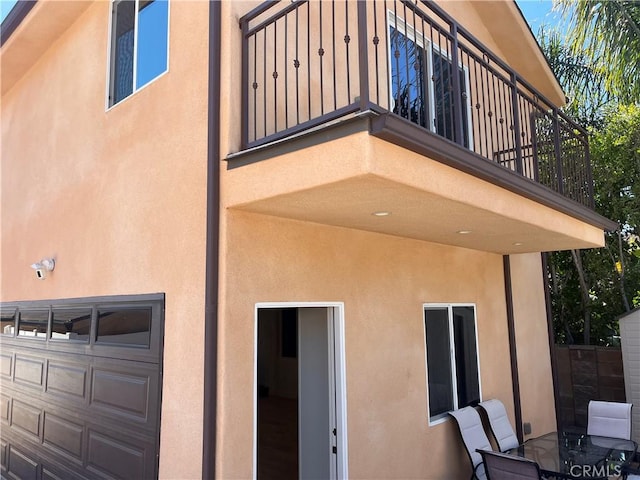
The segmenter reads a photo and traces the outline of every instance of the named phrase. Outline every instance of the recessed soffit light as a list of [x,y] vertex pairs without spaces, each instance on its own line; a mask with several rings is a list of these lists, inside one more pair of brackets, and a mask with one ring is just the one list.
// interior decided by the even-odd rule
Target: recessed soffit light
[[455,233],[457,233],[463,235],[469,234],[473,232],[470,230],[460,230]]
[[391,215],[391,212],[389,211],[376,211],[371,214],[378,217],[383,217]]

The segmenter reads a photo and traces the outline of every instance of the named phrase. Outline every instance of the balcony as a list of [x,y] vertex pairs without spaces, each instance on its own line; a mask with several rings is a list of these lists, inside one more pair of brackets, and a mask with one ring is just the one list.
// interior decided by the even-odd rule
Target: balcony
[[[593,208],[593,194],[587,132],[568,118],[532,86],[434,3],[429,1],[378,0],[369,2],[319,1],[267,2],[246,15],[240,21],[243,34],[242,71],[242,148],[246,149],[274,142],[346,117],[366,113],[375,116],[370,133],[436,158],[463,157],[461,169],[478,162],[478,157],[544,186],[588,208]],[[478,176],[477,168],[468,172]]]
[[[446,3],[459,18],[469,19],[486,42],[498,45],[514,65],[527,72],[527,81],[433,2],[416,0],[266,2],[241,17],[242,61],[236,66],[241,96],[241,149],[227,157],[225,206],[235,210],[403,237],[503,254],[599,247],[603,242],[603,229],[616,229],[616,224],[594,212],[592,181],[587,133],[556,108],[564,98],[533,38],[525,35],[526,24],[509,2]],[[498,28],[505,17],[516,24]],[[375,214],[392,212],[382,218]],[[515,47],[512,38],[521,38]]]

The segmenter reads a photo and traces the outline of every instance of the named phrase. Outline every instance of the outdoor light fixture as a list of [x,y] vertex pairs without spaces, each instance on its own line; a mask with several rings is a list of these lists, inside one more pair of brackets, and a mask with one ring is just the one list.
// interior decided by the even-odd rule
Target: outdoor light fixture
[[387,211],[375,211],[377,212],[373,212],[372,215],[380,217],[388,216],[391,215],[391,212]]
[[31,266],[35,271],[36,277],[41,280],[46,279],[47,273],[53,271],[55,267],[55,260],[52,258],[46,258],[38,262],[31,265]]
[[455,233],[461,234],[463,235],[472,233],[472,231],[470,230],[460,230]]

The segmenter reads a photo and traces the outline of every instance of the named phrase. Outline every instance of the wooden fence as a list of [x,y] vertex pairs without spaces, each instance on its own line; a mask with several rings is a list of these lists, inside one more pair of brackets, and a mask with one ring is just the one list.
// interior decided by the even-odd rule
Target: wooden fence
[[621,349],[610,347],[556,345],[555,350],[558,385],[559,407],[558,418],[561,428],[568,428],[572,427],[585,428],[587,424],[587,412],[589,400],[625,401],[625,390]]

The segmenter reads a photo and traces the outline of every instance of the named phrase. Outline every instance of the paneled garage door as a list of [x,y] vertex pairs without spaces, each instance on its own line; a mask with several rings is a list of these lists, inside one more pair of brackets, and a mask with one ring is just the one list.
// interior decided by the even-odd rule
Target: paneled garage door
[[25,479],[131,479],[140,480],[157,478],[162,380],[162,349],[164,314],[164,294],[11,303],[0,304],[0,411],[1,423],[0,446],[2,477]]

